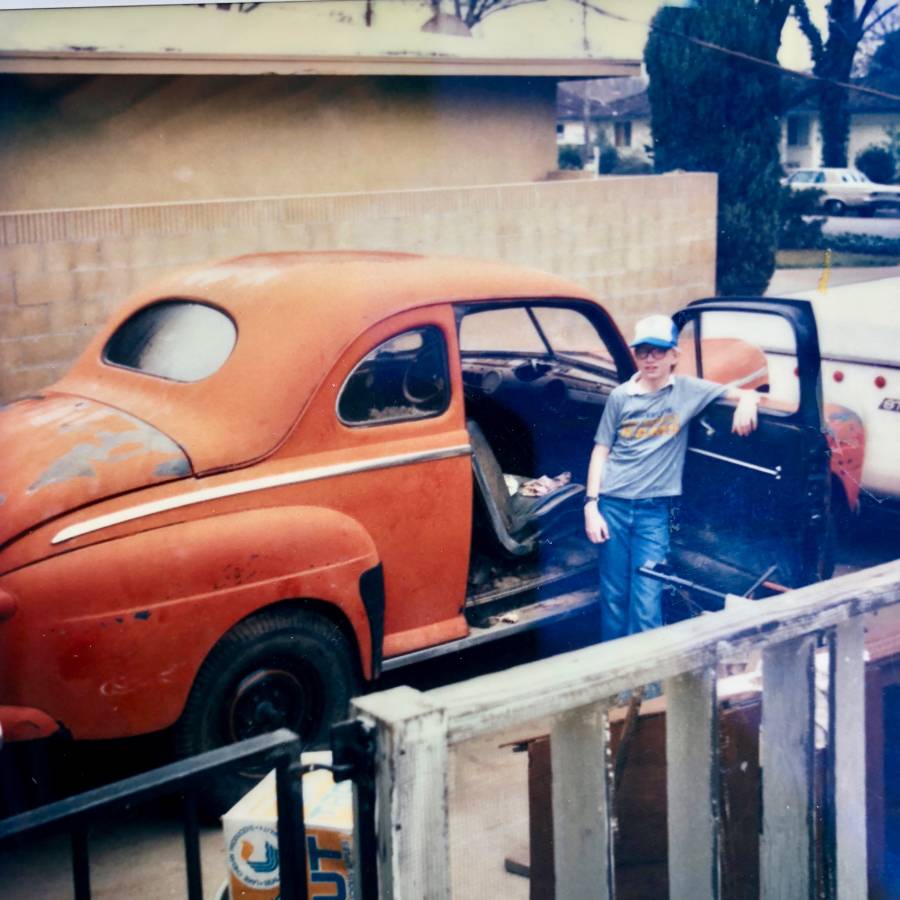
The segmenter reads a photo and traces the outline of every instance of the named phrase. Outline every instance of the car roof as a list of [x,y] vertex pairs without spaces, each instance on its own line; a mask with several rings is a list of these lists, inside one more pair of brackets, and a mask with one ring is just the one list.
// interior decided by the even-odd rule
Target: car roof
[[[66,376],[49,390],[89,397],[127,411],[169,435],[187,452],[196,474],[244,464],[270,453],[287,435],[310,396],[347,345],[374,324],[403,311],[450,302],[537,297],[593,299],[584,288],[550,274],[507,263],[475,259],[382,252],[329,251],[250,254],[180,270],[137,293],[112,316]],[[224,309],[237,325],[238,339],[232,354],[218,371],[200,382],[179,383],[103,363],[101,355],[111,335],[131,314],[156,301],[174,298],[196,300]]]

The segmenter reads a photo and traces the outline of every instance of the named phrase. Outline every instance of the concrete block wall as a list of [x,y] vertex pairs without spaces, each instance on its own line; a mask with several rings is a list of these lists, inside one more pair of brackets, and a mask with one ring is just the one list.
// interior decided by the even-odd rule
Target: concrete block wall
[[601,298],[626,332],[637,318],[652,311],[673,309],[714,291],[716,220],[716,176],[687,173],[537,183],[56,210],[0,213],[0,399],[6,401],[41,390],[64,372],[116,305],[133,290],[174,267],[250,252],[287,250],[378,249],[499,258],[551,271],[586,285]]

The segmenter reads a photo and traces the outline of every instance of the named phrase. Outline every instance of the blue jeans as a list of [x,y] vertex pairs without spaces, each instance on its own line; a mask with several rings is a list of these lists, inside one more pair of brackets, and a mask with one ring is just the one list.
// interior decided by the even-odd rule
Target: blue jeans
[[639,574],[636,570],[646,562],[664,562],[669,548],[669,528],[670,498],[654,498],[634,500],[600,496],[600,510],[609,527],[610,538],[600,545],[599,561],[602,641],[610,640],[661,626],[662,622],[662,582]]

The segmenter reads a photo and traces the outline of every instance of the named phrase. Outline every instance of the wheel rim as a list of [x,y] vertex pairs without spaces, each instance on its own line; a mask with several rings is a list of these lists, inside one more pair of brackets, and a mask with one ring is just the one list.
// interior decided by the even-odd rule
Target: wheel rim
[[321,688],[312,672],[274,666],[256,670],[245,677],[238,683],[227,714],[226,729],[229,741],[238,741],[270,732],[282,727],[293,730],[302,737],[309,737],[315,726],[317,710],[321,705]]

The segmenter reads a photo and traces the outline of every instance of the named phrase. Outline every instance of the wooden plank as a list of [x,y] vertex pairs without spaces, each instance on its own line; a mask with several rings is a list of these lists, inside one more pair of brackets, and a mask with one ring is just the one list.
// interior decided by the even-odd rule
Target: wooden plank
[[408,687],[400,687],[354,700],[354,711],[376,725],[376,775],[379,896],[388,900],[449,900],[451,893],[451,874],[449,853],[448,760],[446,720],[443,710],[430,704],[422,693]]
[[563,714],[556,719],[551,734],[551,753],[554,867],[556,885],[555,900],[582,900],[586,897],[607,900],[613,897],[613,842],[609,768],[609,738],[606,704],[593,704]]
[[450,742],[456,743],[494,731],[518,728],[540,717],[557,715],[566,710],[596,702],[634,686],[706,667],[725,653],[739,655],[750,650],[798,638],[804,634],[835,627],[852,616],[900,602],[900,561],[896,561],[810,586],[762,602],[742,604],[721,612],[602,644],[429,691],[428,696],[447,711]]
[[807,636],[766,648],[763,654],[763,715],[762,720],[763,826],[760,857],[760,900],[813,900],[815,892],[814,788],[813,777],[814,747],[814,660],[815,636]]
[[829,733],[832,744],[829,758],[833,763],[834,803],[830,805],[834,812],[835,896],[840,900],[866,897],[868,892],[867,863],[866,774],[864,625],[861,618],[857,617],[836,628],[832,638],[830,662],[831,675]]
[[667,700],[666,743],[668,813],[669,900],[716,900],[720,896],[718,738],[715,670],[711,667],[668,679],[664,691]]

